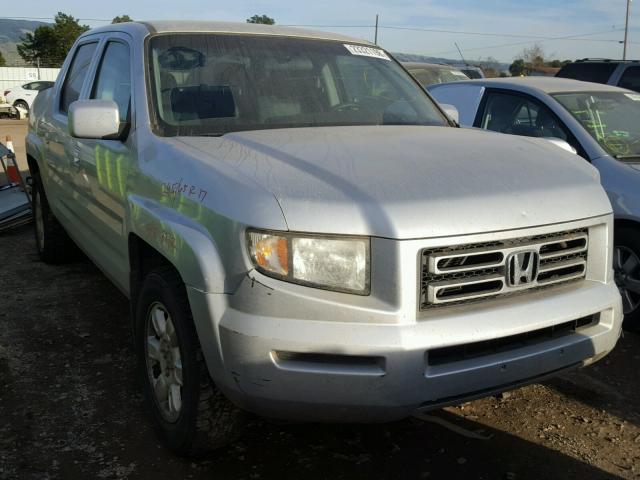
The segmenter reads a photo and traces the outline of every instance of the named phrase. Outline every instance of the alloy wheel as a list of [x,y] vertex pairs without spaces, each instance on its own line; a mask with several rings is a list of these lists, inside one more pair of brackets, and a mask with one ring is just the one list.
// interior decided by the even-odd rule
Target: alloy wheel
[[173,423],[177,421],[182,409],[182,396],[183,380],[181,355],[176,331],[170,315],[165,306],[157,302],[150,306],[146,321],[146,363],[150,384],[153,391],[155,400],[162,416],[167,422]]

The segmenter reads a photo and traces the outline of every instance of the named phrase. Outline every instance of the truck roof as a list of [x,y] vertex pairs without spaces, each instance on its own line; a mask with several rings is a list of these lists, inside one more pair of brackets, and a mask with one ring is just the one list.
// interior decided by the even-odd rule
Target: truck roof
[[141,21],[112,24],[87,31],[84,35],[88,35],[110,31],[123,31],[134,35],[140,34],[141,26],[149,33],[153,34],[160,33],[217,33],[282,36],[339,41],[344,42],[373,45],[371,42],[330,32],[310,30],[292,27],[234,22],[198,21],[182,21],[161,20],[157,21]]

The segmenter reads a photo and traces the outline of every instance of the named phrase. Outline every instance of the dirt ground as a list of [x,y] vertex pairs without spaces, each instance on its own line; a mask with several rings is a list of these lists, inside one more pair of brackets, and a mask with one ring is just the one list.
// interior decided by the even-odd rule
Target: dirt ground
[[197,461],[179,458],[164,450],[156,441],[135,372],[135,357],[131,347],[127,301],[87,259],[59,267],[42,264],[37,257],[31,225],[1,234],[0,299],[0,479],[149,479],[153,478],[202,479],[418,479],[433,478],[458,479],[569,479],[640,478],[640,334],[627,331],[612,354],[597,364],[551,381],[387,425],[276,425],[256,419],[243,438],[234,445]]

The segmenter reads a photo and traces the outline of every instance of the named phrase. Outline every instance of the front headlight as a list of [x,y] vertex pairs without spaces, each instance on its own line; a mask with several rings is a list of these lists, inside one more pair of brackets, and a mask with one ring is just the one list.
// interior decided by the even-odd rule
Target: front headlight
[[369,238],[327,236],[248,230],[247,235],[249,254],[255,267],[264,274],[284,280],[314,287],[368,296],[370,287],[369,277],[370,245]]

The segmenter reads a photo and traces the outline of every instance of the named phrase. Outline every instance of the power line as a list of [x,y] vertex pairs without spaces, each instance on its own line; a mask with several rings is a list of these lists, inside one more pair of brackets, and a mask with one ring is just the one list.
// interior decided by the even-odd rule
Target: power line
[[[544,39],[540,39],[539,43],[550,41],[564,40],[575,41],[581,40],[591,42],[619,42],[618,40],[602,39],[589,39],[577,38],[592,35],[596,35],[609,32],[597,32],[555,37],[549,37]],[[524,45],[530,44],[530,41],[525,41],[523,42],[517,42],[505,44],[484,46],[485,47],[477,47],[466,49],[468,51],[474,51],[500,48]],[[444,55],[453,53],[457,53],[453,50],[431,54],[434,55]]]
[[[520,38],[543,39],[551,39],[556,37],[541,36],[539,35],[528,35],[505,33],[493,33],[481,32],[467,31],[449,30],[428,28],[416,27],[388,26],[381,26],[378,28],[387,29],[417,31],[436,33],[456,34],[482,36],[499,37]],[[582,34],[580,36],[596,35],[601,34],[610,33],[615,31],[619,31],[623,30],[619,28],[617,29],[611,29],[604,31],[592,33]]]

